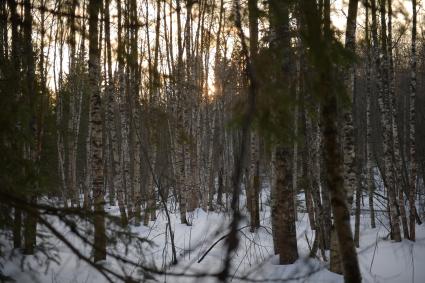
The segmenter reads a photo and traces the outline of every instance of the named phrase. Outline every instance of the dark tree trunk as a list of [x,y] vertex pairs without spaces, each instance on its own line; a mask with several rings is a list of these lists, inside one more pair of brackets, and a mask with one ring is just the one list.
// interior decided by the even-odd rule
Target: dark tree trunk
[[[274,241],[276,244],[275,250],[280,255],[280,264],[287,264],[292,263],[298,259],[298,254],[295,222],[296,218],[295,199],[295,195],[292,184],[292,169],[291,152],[288,147],[283,141],[279,141],[279,143],[274,150],[274,161],[275,183],[273,185],[274,198],[272,208],[272,220],[275,238]],[[291,36],[289,26],[289,1],[269,0],[270,16],[270,27],[273,35],[270,40],[270,48],[273,56],[282,65],[281,72],[276,73],[272,79],[275,82],[284,78],[285,82],[281,87],[282,92],[288,95],[292,89],[292,83],[291,78],[294,74],[293,69],[293,55],[291,51]]]
[[301,7],[306,25],[306,44],[311,47],[312,59],[316,62],[321,62],[316,66],[318,73],[318,84],[316,88],[323,102],[322,113],[323,140],[325,153],[326,175],[327,184],[331,195],[331,202],[334,218],[335,227],[339,245],[339,253],[341,257],[343,267],[345,282],[361,282],[361,276],[358,263],[356,251],[350,225],[350,216],[346,201],[342,168],[342,158],[338,141],[338,131],[336,123],[337,119],[337,105],[336,92],[333,88],[332,75],[334,71],[332,68],[332,56],[329,52],[332,39],[330,24],[330,5],[329,0],[326,0],[324,4],[324,37],[321,36],[320,25],[320,18],[316,4],[312,1],[302,0]]
[[[29,134],[33,139],[33,144],[27,145],[28,150],[25,154],[27,158],[32,160],[35,172],[38,172],[39,146],[40,140],[37,140],[37,131],[40,126],[37,120],[36,105],[37,107],[38,99],[35,89],[35,68],[33,52],[32,36],[32,13],[30,0],[24,0],[24,14],[23,29],[24,43],[23,41],[25,55],[24,58],[23,66],[26,72],[26,84],[24,87],[24,93],[27,98],[31,117],[29,123]],[[34,213],[26,213],[24,228],[24,253],[29,255],[34,254],[34,250],[36,243],[37,215],[38,212],[35,208]],[[32,188],[27,198],[30,203],[35,205],[37,202],[37,198],[35,190],[37,190],[38,185],[37,181],[31,184]]]

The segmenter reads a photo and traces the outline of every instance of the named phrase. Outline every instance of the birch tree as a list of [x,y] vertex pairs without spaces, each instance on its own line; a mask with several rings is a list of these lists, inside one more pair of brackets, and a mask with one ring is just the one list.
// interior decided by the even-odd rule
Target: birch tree
[[417,173],[416,152],[416,83],[416,67],[417,63],[416,52],[416,44],[417,22],[417,5],[416,0],[412,0],[412,7],[413,11],[412,16],[412,27],[411,50],[411,73],[409,105],[410,105],[410,117],[409,126],[410,130],[409,134],[410,148],[410,174],[409,205],[410,212],[409,216],[410,234],[410,240],[415,241],[416,237],[415,230],[415,218],[416,208],[415,204],[416,196]]
[[[249,183],[247,193],[248,208],[250,212],[251,232],[260,227],[259,218],[259,192],[261,183],[259,173],[259,137],[257,132],[253,129],[250,134],[250,153],[249,178]],[[255,67],[258,50],[258,9],[256,0],[248,0],[249,16],[250,40],[250,53],[251,59]]]
[[103,179],[102,132],[101,102],[99,85],[100,71],[100,54],[98,38],[98,16],[102,5],[102,1],[90,0],[88,5],[89,13],[89,68],[90,90],[91,94],[90,101],[90,111],[91,145],[90,150],[92,177],[92,182],[91,187],[94,200],[94,260],[98,261],[106,259],[106,240],[104,208]]

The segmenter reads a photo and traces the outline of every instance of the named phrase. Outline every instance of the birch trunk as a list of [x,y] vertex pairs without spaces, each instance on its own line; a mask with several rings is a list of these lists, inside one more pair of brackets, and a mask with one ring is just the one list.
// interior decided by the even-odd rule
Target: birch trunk
[[381,4],[381,9],[382,25],[383,30],[381,33],[383,45],[379,53],[379,47],[377,31],[377,9],[375,0],[371,0],[372,18],[372,24],[371,28],[374,54],[375,60],[375,70],[378,92],[378,102],[380,113],[380,120],[383,127],[383,141],[384,163],[384,168],[381,174],[384,180],[385,186],[388,192],[391,229],[392,238],[397,241],[401,241],[400,224],[398,214],[398,204],[396,198],[391,163],[391,129],[389,112],[387,107],[388,105],[384,103],[384,97],[387,92],[388,80],[388,70],[386,64],[386,47],[386,34],[385,11],[385,3]]
[[[122,173],[121,177],[122,181],[123,200],[126,206],[128,203],[128,192],[131,191],[130,161],[129,144],[129,122],[128,99],[126,92],[126,78],[124,74],[124,59],[125,45],[121,33],[123,25],[122,22],[122,11],[121,2],[117,0],[118,24],[118,48],[117,52],[118,58],[118,72],[119,114],[120,119],[119,121],[121,132],[121,138],[120,170]],[[127,215],[131,214],[130,208],[127,208]],[[122,219],[125,224],[127,217],[122,216]]]
[[412,0],[413,17],[412,26],[411,53],[411,70],[410,93],[410,97],[409,101],[410,107],[410,119],[409,124],[410,130],[409,134],[410,148],[410,177],[409,184],[410,182],[409,196],[409,208],[410,212],[409,216],[410,234],[410,240],[415,241],[416,237],[415,228],[415,221],[416,209],[415,205],[416,193],[416,189],[417,181],[416,183],[417,173],[416,148],[416,102],[416,66],[417,62],[416,53],[416,44],[417,22],[417,6],[416,0]]
[[[302,186],[304,190],[305,198],[305,203],[309,219],[309,222],[311,230],[315,230],[316,229],[314,208],[313,203],[312,194],[311,190],[309,174],[310,174],[309,167],[310,158],[309,155],[309,140],[312,135],[308,131],[307,120],[310,119],[303,101],[302,129],[301,129],[304,135],[304,145],[302,159],[302,171],[301,175],[303,176],[302,181]],[[311,126],[310,129],[311,131]]]
[[[320,192],[320,144],[321,140],[320,135],[320,130],[316,122],[313,122],[312,119],[307,117],[306,121],[307,143],[307,156],[308,160],[307,165],[307,181],[306,185],[311,193],[311,197],[313,201],[314,221],[315,239],[316,245],[321,251],[325,260],[325,255],[324,250],[326,246],[325,242],[324,217],[321,197]],[[310,253],[315,256],[315,252]],[[315,112],[317,113],[318,108]]]
[[395,182],[396,193],[398,196],[398,205],[400,212],[401,222],[402,224],[404,237],[407,239],[409,238],[408,226],[404,202],[403,191],[405,191],[405,188],[402,175],[403,166],[401,157],[400,152],[400,147],[398,125],[397,113],[396,104],[395,83],[394,78],[394,69],[392,41],[392,0],[388,0],[388,46],[389,68],[389,72],[388,76],[389,80],[389,94],[388,103],[391,115],[392,145],[394,160],[394,164],[393,168],[395,175]]
[[[348,100],[348,104],[343,111],[343,120],[344,118],[342,144],[343,142],[343,164],[344,188],[347,199],[347,208],[349,213],[350,213],[353,201],[353,195],[358,185],[355,160],[355,151],[353,119],[353,102],[355,86],[355,66],[350,65],[346,72],[345,77]],[[357,11],[358,9],[358,0],[349,0],[348,13],[345,38],[345,49],[349,52],[355,54],[356,42]],[[338,273],[343,273],[340,264],[343,262],[338,258],[341,254],[332,254],[332,252],[336,252],[335,243],[334,241],[334,248],[331,248],[331,270]],[[336,241],[335,232],[332,240]]]
[[[346,77],[347,87],[347,91],[349,102],[349,106],[345,108],[343,112],[344,120],[343,133],[344,169],[344,186],[346,191],[348,208],[351,210],[353,199],[353,194],[358,183],[357,179],[355,159],[354,126],[353,128],[353,117],[352,113],[353,107],[354,86],[355,82],[355,66],[350,66],[347,71]],[[350,0],[348,10],[347,25],[345,39],[345,49],[355,54],[356,40],[356,35],[358,0]]]
[[368,0],[365,4],[366,14],[366,40],[368,48],[367,54],[366,79],[366,144],[366,171],[367,185],[369,197],[369,205],[370,215],[371,229],[376,227],[375,219],[374,202],[374,176],[372,164],[372,135],[371,112],[372,93],[371,88],[371,77],[372,73],[371,71],[372,67],[371,48],[370,40],[369,17],[369,4]]
[[78,139],[77,122],[79,119],[78,114],[79,102],[80,100],[78,96],[79,92],[75,70],[76,49],[75,36],[76,25],[75,20],[75,11],[77,4],[75,0],[73,0],[71,4],[71,8],[69,20],[70,30],[69,38],[70,52],[70,75],[72,79],[71,86],[72,93],[70,95],[70,99],[69,103],[70,111],[68,121],[68,133],[67,137],[68,147],[68,174],[67,183],[72,206],[79,206],[76,173],[76,163]]
[[184,156],[185,152],[184,142],[185,134],[184,122],[185,116],[183,102],[184,104],[184,97],[183,90],[180,84],[184,77],[183,62],[183,46],[182,41],[181,10],[180,0],[176,0],[177,33],[177,39],[178,55],[177,62],[177,77],[176,84],[178,96],[177,109],[177,128],[178,134],[177,157],[176,159],[178,167],[177,186],[178,195],[180,207],[180,220],[182,224],[187,224],[186,211],[185,179],[185,160]]
[[[116,194],[117,199],[120,212],[121,223],[124,228],[128,223],[124,200],[124,190],[122,176],[122,172],[120,164],[120,152],[118,140],[119,138],[119,133],[117,129],[118,121],[120,120],[119,113],[119,103],[116,96],[115,90],[115,86],[112,73],[112,54],[110,36],[110,17],[109,12],[110,0],[105,0],[105,37],[107,53],[108,69],[108,80],[107,103],[106,124],[106,128],[108,132],[107,136],[111,144],[109,148],[111,149],[110,156],[111,159],[112,185]],[[121,54],[118,53],[118,60],[121,65],[122,63]],[[121,42],[119,39],[119,50],[121,47]],[[118,30],[120,40],[121,38],[120,29],[119,32]]]
[[[389,101],[389,89],[388,91],[389,81],[387,36],[385,14],[385,1],[381,1],[380,5],[381,21],[381,41],[382,45],[379,57],[382,57],[382,62],[380,66],[381,70],[381,77],[382,83],[379,91],[378,102],[381,113],[381,120],[384,130],[383,136],[384,158],[384,180],[385,186],[388,190],[389,204],[391,208],[392,238],[396,241],[401,241],[399,210],[399,209],[395,184],[393,167],[392,164],[392,136],[391,117]],[[372,3],[372,12],[374,9]]]
[[137,49],[138,42],[137,7],[137,2],[134,0],[129,0],[129,13],[128,20],[132,27],[130,31],[129,45],[130,55],[127,63],[129,66],[129,96],[131,111],[130,125],[131,125],[130,131],[132,151],[132,163],[133,167],[132,184],[133,191],[132,195],[134,198],[131,202],[134,206],[132,212],[135,225],[140,225],[141,219],[142,192],[141,189],[141,138],[140,115],[139,92],[138,61],[138,53]]
[[214,211],[214,205],[213,203],[215,191],[215,174],[218,161],[218,157],[217,152],[213,149],[217,148],[216,144],[217,140],[215,137],[217,136],[217,117],[216,119],[217,114],[216,105],[217,105],[215,101],[212,101],[212,114],[209,116],[212,116],[211,121],[211,132],[209,138],[208,166],[207,170],[208,174],[208,211]]
[[250,213],[250,224],[251,226],[250,231],[253,232],[259,228],[259,198],[258,198],[260,186],[259,167],[259,149],[258,151],[259,144],[258,135],[255,131],[251,131],[250,144],[250,152],[251,156],[250,161],[249,173],[248,175],[250,179],[247,188],[247,206]]
[[[294,133],[293,150],[292,163],[293,173],[292,180],[293,190],[295,195],[294,200],[295,211],[297,211],[297,204],[298,184],[298,180],[299,174],[298,165],[299,145],[298,147],[299,131],[299,92],[298,85],[296,91],[295,89],[296,95],[296,105],[293,113],[294,117]],[[299,73],[297,69],[297,78],[299,75]],[[296,218],[297,221],[297,212],[295,216]]]
[[102,130],[101,104],[100,89],[98,84],[100,77],[100,55],[98,37],[98,17],[102,1],[94,0],[90,0],[89,5],[89,68],[90,90],[91,94],[90,103],[90,120],[89,122],[91,130],[91,150],[90,154],[91,158],[92,182],[92,189],[94,201],[94,262],[106,259],[106,239],[104,207],[103,181]]

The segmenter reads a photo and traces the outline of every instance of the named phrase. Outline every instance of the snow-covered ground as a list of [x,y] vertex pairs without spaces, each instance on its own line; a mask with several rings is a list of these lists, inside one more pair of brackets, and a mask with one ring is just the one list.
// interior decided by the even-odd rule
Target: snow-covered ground
[[[297,223],[298,247],[300,258],[295,264],[283,266],[277,264],[278,260],[273,254],[273,244],[271,232],[270,212],[264,193],[263,208],[261,215],[261,228],[255,233],[250,233],[246,218],[240,224],[240,244],[237,252],[233,255],[230,275],[236,283],[246,278],[258,282],[279,280],[293,282],[343,282],[343,277],[327,270],[327,263],[307,257],[314,235],[309,226],[307,213],[299,213]],[[358,251],[360,265],[364,282],[413,282],[420,283],[425,282],[425,225],[417,226],[417,242],[412,242],[405,240],[397,244],[387,239],[388,232],[383,224],[377,221],[378,228],[370,229],[368,214],[363,214],[361,220],[360,247]],[[225,256],[225,240],[220,241],[205,257],[202,262],[197,263],[201,256],[219,239],[228,232],[229,215],[215,212],[208,212],[198,209],[193,213],[193,226],[180,225],[178,212],[171,214],[172,228],[175,234],[175,241],[179,264],[168,269],[170,273],[183,274],[213,273],[222,269],[222,261]],[[43,262],[43,255],[37,258],[30,256],[23,261],[21,256],[17,255],[4,263],[3,273],[13,278],[18,282],[107,282],[105,278],[94,269],[79,259],[58,239],[52,238],[48,242],[58,250],[58,263],[52,262],[49,267],[37,265],[38,260]],[[147,226],[131,227],[132,231],[142,237],[152,241],[152,244],[143,243],[141,251],[130,245],[127,256],[143,265],[161,269],[169,263],[171,258],[171,249],[169,233],[165,233],[167,224],[165,212],[159,212],[157,220]],[[209,277],[155,275],[155,279],[160,282],[217,282],[217,278]],[[52,224],[59,228],[86,255],[90,255],[90,250],[66,228],[52,217]],[[109,258],[104,264],[114,270],[132,275],[136,272],[133,267],[121,266],[116,260]],[[117,207],[107,207],[109,214],[115,215],[119,213]],[[118,251],[124,253],[124,245],[118,243]],[[383,221],[384,217],[378,214],[379,218]],[[367,198],[363,203],[367,206]]]

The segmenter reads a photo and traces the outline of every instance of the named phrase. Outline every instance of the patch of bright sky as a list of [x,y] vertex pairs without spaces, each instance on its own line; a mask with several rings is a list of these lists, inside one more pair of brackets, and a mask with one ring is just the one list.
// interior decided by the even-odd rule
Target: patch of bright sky
[[[155,40],[156,5],[151,1],[147,7],[144,1],[139,4],[138,9],[139,21],[149,23],[148,27],[144,26],[140,27],[139,32],[139,46],[138,46],[141,65],[144,70],[148,70],[148,57],[147,53],[148,47],[153,52]],[[168,74],[167,55],[165,51],[164,14],[164,6],[168,30],[171,24],[173,32],[168,34],[168,41],[172,36],[173,44],[172,58],[177,59],[177,23],[175,10],[170,13],[169,1],[165,1],[168,3],[161,2],[161,13],[160,44],[161,48],[159,69],[161,73]],[[61,68],[65,75],[68,71],[68,47],[66,43],[62,47],[51,42],[50,47],[46,47],[44,51],[49,60],[50,64],[48,72],[48,84],[49,88],[55,90],[55,82],[58,83],[58,76]],[[348,7],[348,0],[331,0],[331,12],[332,22],[342,41],[345,33],[346,19]],[[393,0],[393,26],[409,25],[411,20],[412,8],[411,1],[399,0]],[[215,37],[213,37],[210,47],[209,57],[206,62],[208,70],[207,86],[211,94],[214,92],[214,74],[213,69],[216,50],[215,41]],[[117,29],[117,13],[115,1],[112,1],[110,9],[111,17],[111,37],[113,49],[116,49]],[[229,58],[232,51],[232,47],[235,41],[236,33],[232,31],[229,23],[222,32],[222,44],[225,40],[228,47],[226,57]],[[358,30],[357,34],[361,34],[365,25],[365,7],[360,0],[357,20]],[[423,15],[423,7],[418,3],[418,22],[419,34],[423,28],[421,24]],[[198,20],[196,16],[197,12],[196,4],[193,11],[193,33],[195,36]],[[186,22],[185,11],[185,7],[182,5],[181,16],[182,32],[184,32],[184,27]],[[231,7],[231,2],[225,2],[227,6],[225,8],[225,20],[230,15]],[[212,28],[212,32],[215,36],[217,29],[218,15],[215,15],[214,19],[215,23]],[[266,30],[267,23],[260,22],[260,30]],[[61,47],[63,52],[62,65],[60,67],[60,53]],[[54,35],[56,29],[55,24],[51,26]],[[81,36],[77,35],[77,43],[81,40]],[[248,29],[244,29],[245,34],[248,36]],[[217,6],[214,13],[218,14],[218,7]],[[115,62],[113,67],[114,71],[117,67]],[[117,58],[113,50],[113,58]],[[146,73],[145,73],[142,79],[146,79]],[[49,27],[47,27],[47,33],[49,33]],[[102,58],[105,52],[102,50]],[[86,46],[86,52],[89,50]],[[63,24],[66,25],[65,19]]]
[[[409,31],[411,22],[412,8],[412,0],[392,0],[392,6],[393,14],[392,19],[393,23],[393,27],[397,29],[398,27],[405,26]],[[336,29],[341,32],[342,36],[342,40],[344,37],[348,11],[348,0],[331,0],[332,13],[331,15],[333,24]],[[359,1],[357,22],[357,26],[358,30],[357,35],[362,34],[362,33],[358,31],[363,31],[365,27],[365,5],[364,7],[365,0]],[[421,23],[423,22],[424,12],[423,6],[421,5],[421,1],[418,0],[417,7],[418,17],[418,31],[419,33],[423,32],[423,27]],[[377,12],[379,18],[379,7],[377,7],[378,11]],[[369,8],[369,15],[371,15],[371,11]],[[378,0],[377,1],[377,5],[379,5]],[[369,1],[368,1],[370,6],[370,0]]]

